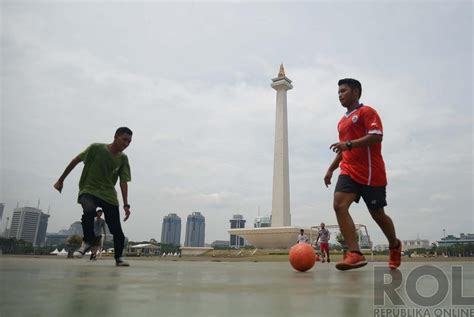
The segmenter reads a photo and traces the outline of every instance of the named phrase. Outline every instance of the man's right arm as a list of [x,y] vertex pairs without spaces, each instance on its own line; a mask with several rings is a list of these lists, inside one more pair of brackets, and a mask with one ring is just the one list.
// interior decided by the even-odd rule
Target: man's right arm
[[335,158],[328,169],[324,178],[324,182],[327,188],[331,183],[331,179],[334,171],[335,170],[339,167],[339,165],[342,159],[342,154],[340,151],[336,156]]
[[65,179],[69,174],[82,160],[79,156],[76,156],[68,165],[58,180],[54,185],[54,188],[60,192],[61,193],[63,187],[63,183]]

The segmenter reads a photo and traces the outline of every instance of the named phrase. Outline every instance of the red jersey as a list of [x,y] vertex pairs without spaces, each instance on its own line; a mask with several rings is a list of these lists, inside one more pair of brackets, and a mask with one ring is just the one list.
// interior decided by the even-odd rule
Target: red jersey
[[[355,182],[366,185],[373,186],[386,186],[387,182],[384,162],[381,153],[381,143],[377,143],[367,147],[360,147],[354,148],[350,151],[347,150],[342,152],[342,161],[340,162],[341,174],[349,175]],[[361,106],[346,114],[342,117],[338,124],[339,138],[340,142],[345,142],[363,137],[369,134],[383,135],[383,129],[381,120],[376,111],[368,105],[362,105]]]

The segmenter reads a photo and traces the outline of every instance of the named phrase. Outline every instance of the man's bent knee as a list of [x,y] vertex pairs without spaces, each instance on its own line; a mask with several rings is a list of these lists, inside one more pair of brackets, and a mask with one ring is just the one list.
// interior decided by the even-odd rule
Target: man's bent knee
[[79,199],[79,201],[83,209],[83,213],[86,214],[92,214],[95,216],[97,207],[95,201],[91,198],[87,196],[81,196]]
[[357,197],[356,195],[352,193],[337,192],[334,194],[334,198],[333,207],[336,214],[340,214],[347,213],[349,208],[353,201],[355,201]]
[[382,219],[386,217],[386,215],[384,211],[384,208],[378,208],[376,209],[369,209],[369,212],[374,220]]

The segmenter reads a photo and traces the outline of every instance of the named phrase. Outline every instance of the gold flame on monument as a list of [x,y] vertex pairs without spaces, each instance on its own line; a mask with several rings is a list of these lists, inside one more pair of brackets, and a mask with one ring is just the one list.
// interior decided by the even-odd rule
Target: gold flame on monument
[[280,67],[278,75],[278,78],[284,78],[286,77],[283,64],[281,64]]

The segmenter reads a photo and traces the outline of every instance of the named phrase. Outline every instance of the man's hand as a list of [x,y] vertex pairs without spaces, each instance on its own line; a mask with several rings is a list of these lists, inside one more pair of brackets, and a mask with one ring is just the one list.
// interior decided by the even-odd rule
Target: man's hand
[[130,207],[126,206],[124,206],[125,215],[124,222],[127,221],[129,217],[131,212],[130,211]]
[[348,150],[346,143],[342,142],[338,142],[330,145],[330,149],[334,152],[338,154],[342,152],[343,151]]
[[59,180],[52,186],[60,193],[61,193],[63,188],[63,181]]
[[331,184],[331,180],[333,173],[333,171],[328,170],[324,178],[324,182],[326,187]]

